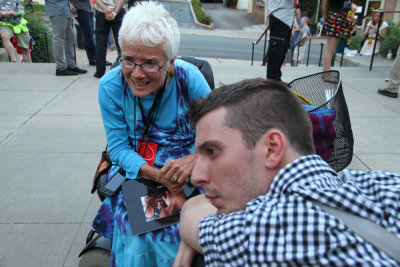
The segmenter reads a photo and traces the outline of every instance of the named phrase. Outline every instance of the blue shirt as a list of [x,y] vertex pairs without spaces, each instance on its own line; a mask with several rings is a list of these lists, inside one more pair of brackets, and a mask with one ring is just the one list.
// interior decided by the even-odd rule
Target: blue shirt
[[228,214],[209,216],[201,221],[199,240],[205,254],[205,262],[207,266],[392,266],[398,266],[395,261],[349,229],[342,221],[327,213],[310,201],[312,199],[329,206],[341,209],[368,219],[385,228],[400,238],[400,175],[387,172],[365,172],[345,170],[340,177],[317,155],[300,157],[279,171],[266,194],[248,202],[246,209]]

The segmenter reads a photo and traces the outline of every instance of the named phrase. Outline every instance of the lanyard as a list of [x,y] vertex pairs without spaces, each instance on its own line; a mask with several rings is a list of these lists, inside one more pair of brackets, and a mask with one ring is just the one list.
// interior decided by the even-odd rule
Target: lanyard
[[[155,98],[151,107],[147,119],[144,113],[143,107],[140,99],[135,96],[134,101],[134,136],[136,136],[136,102],[138,103],[142,117],[144,128],[143,136],[140,143],[140,147],[137,149],[137,143],[134,137],[134,148],[135,152],[141,151],[140,149],[145,140],[147,136],[151,131],[153,127],[156,120],[163,95],[165,90],[168,74],[166,74],[163,86],[161,88],[157,93],[156,98]],[[121,70],[122,83],[124,91],[126,90],[127,82]],[[144,153],[146,153],[147,146],[146,144]]]

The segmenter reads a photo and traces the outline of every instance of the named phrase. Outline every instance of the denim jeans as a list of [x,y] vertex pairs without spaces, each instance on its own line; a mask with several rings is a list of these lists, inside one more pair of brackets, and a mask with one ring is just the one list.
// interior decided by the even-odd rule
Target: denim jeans
[[78,21],[82,32],[83,32],[84,39],[83,41],[89,63],[91,62],[95,62],[96,60],[96,46],[94,40],[94,22],[93,13],[78,9],[77,12],[78,17],[77,18]]

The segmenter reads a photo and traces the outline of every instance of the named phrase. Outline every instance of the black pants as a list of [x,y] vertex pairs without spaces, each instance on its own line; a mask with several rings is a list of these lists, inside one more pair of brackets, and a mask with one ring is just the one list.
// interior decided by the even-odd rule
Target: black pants
[[282,74],[280,69],[285,59],[290,43],[291,30],[290,27],[272,15],[269,16],[270,38],[268,48],[267,78],[276,80],[281,81]]
[[119,57],[121,53],[120,47],[118,43],[118,33],[121,26],[122,20],[125,13],[125,9],[121,9],[117,15],[114,20],[110,21],[106,20],[103,12],[96,11],[96,70],[97,74],[101,75],[105,74],[106,64],[107,42],[110,31],[112,29],[117,49]]
[[78,16],[77,19],[79,23],[81,31],[83,32],[83,34],[84,40],[83,38],[84,45],[89,63],[97,61],[96,60],[95,55],[96,47],[93,35],[94,22],[93,13],[78,9],[77,12]]

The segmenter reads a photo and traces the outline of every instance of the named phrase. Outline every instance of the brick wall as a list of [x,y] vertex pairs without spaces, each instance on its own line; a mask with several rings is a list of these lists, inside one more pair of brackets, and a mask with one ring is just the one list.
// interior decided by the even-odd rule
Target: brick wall
[[265,9],[264,7],[265,3],[263,0],[252,0],[253,4],[252,7],[252,16],[262,23],[264,23],[264,19]]
[[[384,6],[383,10],[396,10],[396,5],[398,0],[386,0]],[[392,13],[386,13],[384,19],[386,21],[393,20],[394,14]]]

